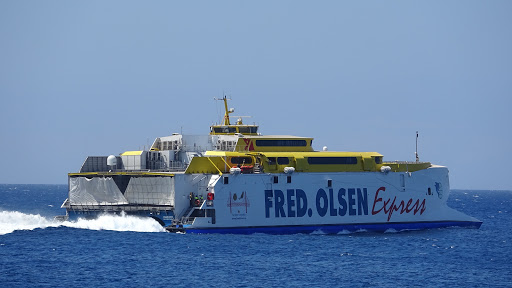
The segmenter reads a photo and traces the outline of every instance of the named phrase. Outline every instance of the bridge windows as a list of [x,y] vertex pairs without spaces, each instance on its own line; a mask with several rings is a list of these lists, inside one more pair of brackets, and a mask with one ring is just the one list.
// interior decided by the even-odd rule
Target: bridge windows
[[258,130],[258,126],[243,126],[233,125],[231,126],[214,126],[210,127],[210,131],[214,133],[215,134],[233,134],[238,133],[252,135],[256,135]]
[[257,134],[258,127],[254,126],[247,126],[249,127],[240,126],[239,128],[238,126],[239,133],[244,134]]
[[350,165],[359,163],[358,162],[357,157],[308,157],[308,163],[314,165],[331,165],[348,164]]
[[220,127],[214,127],[213,130],[216,133],[222,134],[227,133],[237,133],[237,131],[236,127],[224,126]]
[[239,127],[238,129],[239,133],[244,134],[249,134],[250,132],[250,131],[249,127]]
[[268,140],[256,140],[256,145],[259,146],[263,147],[276,146],[280,147],[284,146],[289,147],[303,147],[307,146],[307,142],[306,140],[302,140],[282,139],[274,139],[270,140],[266,139]]

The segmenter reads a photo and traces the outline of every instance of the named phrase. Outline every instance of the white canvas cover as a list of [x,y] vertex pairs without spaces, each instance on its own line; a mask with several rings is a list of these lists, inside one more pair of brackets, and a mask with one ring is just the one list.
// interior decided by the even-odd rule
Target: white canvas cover
[[130,204],[160,205],[174,205],[174,179],[171,177],[132,177],[130,180],[124,195]]
[[71,205],[116,205],[129,204],[121,192],[114,181],[111,177],[94,177],[91,179],[84,177],[71,177],[69,180],[70,189],[69,194],[69,200]]

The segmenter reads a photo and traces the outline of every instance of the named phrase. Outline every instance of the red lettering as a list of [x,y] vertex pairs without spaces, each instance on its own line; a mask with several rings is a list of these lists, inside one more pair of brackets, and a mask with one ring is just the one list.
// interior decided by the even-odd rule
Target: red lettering
[[404,210],[404,203],[403,199],[397,207],[395,204],[396,197],[395,197],[392,204],[390,211],[388,215],[388,221],[390,220],[391,216],[394,211],[398,211],[401,210],[400,213],[401,214],[403,214]]
[[[418,209],[414,211],[414,215],[416,215],[417,212],[420,211],[420,214],[421,216],[426,209],[425,203],[425,199],[424,199],[421,204],[422,205],[419,205]],[[420,200],[416,201],[419,202],[419,201]],[[421,211],[420,209],[421,207]]]
[[393,209],[396,198],[396,196],[395,196],[391,205],[389,209],[387,209],[387,205],[390,201],[391,199],[386,200],[388,201],[384,201],[384,213],[387,214],[388,214],[388,222],[390,218],[392,213],[393,213]]
[[372,209],[372,215],[378,214],[383,208],[383,207],[376,211],[375,208],[377,202],[381,202],[382,200],[382,198],[378,198],[379,191],[385,191],[385,187],[380,187],[376,192],[374,201]]
[[[390,221],[392,214],[396,211],[400,211],[400,214],[413,212],[415,216],[418,212],[421,216],[426,209],[426,201],[424,198],[421,204],[419,199],[416,200],[412,206],[411,205],[414,201],[412,198],[407,201],[407,203],[403,200],[400,201],[398,205],[396,205],[396,196],[392,199],[393,201],[391,203],[391,198],[384,200],[379,196],[379,192],[385,191],[385,187],[381,187],[377,189],[372,209],[372,215],[376,215],[382,211],[388,216],[386,221]],[[378,210],[376,207],[380,201],[382,206]]]
[[407,203],[405,210],[406,213],[408,213],[412,211],[412,208],[409,208],[412,203],[412,201],[414,200],[410,199],[409,200]]
[[403,200],[400,202],[400,204],[398,207],[397,206],[395,211],[398,211],[400,208],[400,214],[403,214],[405,212],[404,208],[405,204]]

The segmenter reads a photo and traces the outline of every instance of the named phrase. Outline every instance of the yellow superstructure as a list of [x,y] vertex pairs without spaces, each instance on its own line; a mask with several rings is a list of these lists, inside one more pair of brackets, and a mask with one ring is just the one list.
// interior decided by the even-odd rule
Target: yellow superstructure
[[312,146],[313,138],[290,136],[262,136],[257,134],[257,125],[243,125],[240,118],[235,125],[231,124],[229,116],[234,110],[228,110],[226,97],[223,98],[225,109],[223,125],[211,125],[211,135],[238,135],[239,137],[233,151],[207,151],[203,157],[194,157],[186,170],[186,173],[226,173],[232,168],[240,168],[240,173],[278,173],[289,172],[291,167],[293,171],[302,172],[380,172],[383,166],[387,166],[389,171],[412,172],[427,168],[432,165],[427,162],[383,162],[383,155],[376,152],[340,152],[314,151]]
[[[204,157],[195,157],[190,164],[187,173],[200,173],[199,171],[210,173],[226,172],[233,167],[239,167],[243,169],[243,172],[253,173],[254,171],[266,173],[280,173],[284,172],[286,167],[293,167],[296,172],[349,172],[380,171],[382,165],[382,155],[375,152],[258,152],[246,153],[214,151],[208,151]],[[200,158],[205,158],[209,159],[209,163]],[[219,165],[209,165],[217,162]]]
[[380,172],[382,167],[386,166],[390,167],[390,171],[397,172],[412,172],[425,169],[432,165],[428,162],[421,162],[417,163],[413,162],[382,162],[383,156],[376,152],[254,152],[248,153],[216,151],[208,151],[204,157],[194,157],[185,173],[211,173],[215,174],[228,172],[230,168],[241,168],[243,173],[284,173],[286,167],[293,167],[294,171],[301,172]]

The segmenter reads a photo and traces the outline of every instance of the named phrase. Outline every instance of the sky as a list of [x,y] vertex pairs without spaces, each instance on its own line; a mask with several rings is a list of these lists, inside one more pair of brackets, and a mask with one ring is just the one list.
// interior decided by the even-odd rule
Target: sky
[[259,124],[261,133],[314,137],[314,148],[320,151],[324,145],[331,151],[375,151],[384,155],[384,160],[414,160],[416,131],[419,131],[419,160],[449,167],[451,189],[512,190],[510,159],[507,152],[512,146],[511,126],[512,86],[512,1],[50,1],[0,1],[0,184],[67,184],[67,173],[78,171],[87,156],[104,156],[147,147],[155,138],[177,132],[196,135],[207,134],[212,123],[218,121],[222,106],[213,98],[228,95],[237,115],[251,115],[244,121]]

